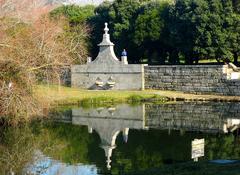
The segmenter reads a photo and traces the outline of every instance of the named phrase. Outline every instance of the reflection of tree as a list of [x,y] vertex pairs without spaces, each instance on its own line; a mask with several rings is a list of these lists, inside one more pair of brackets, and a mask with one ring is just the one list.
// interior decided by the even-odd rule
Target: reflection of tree
[[218,138],[216,135],[186,132],[182,137],[179,132],[173,131],[169,136],[166,131],[162,131],[156,130],[154,131],[130,131],[129,140],[128,144],[123,144],[120,137],[117,140],[117,148],[113,155],[113,166],[112,173],[117,174],[122,171],[126,172],[137,171],[141,171],[150,169],[155,168],[160,168],[164,165],[168,164],[184,162],[191,161],[191,141],[195,138],[205,138],[206,144],[205,151],[205,157],[201,158],[206,160],[213,159],[240,159],[240,153],[239,140],[240,139],[236,140],[233,134],[227,135],[220,135]]
[[21,126],[20,128],[16,128],[10,127],[6,129],[1,128],[0,143],[0,174],[5,174],[10,173],[10,171],[20,175],[23,169],[28,163],[32,163],[34,160],[34,156],[35,150],[39,149],[45,141],[43,136],[42,139],[37,138],[33,133],[30,127],[28,126]]
[[[76,126],[69,124],[60,123],[56,123],[54,124],[49,124],[46,128],[50,134],[51,136],[51,140],[54,140],[54,143],[58,143],[56,145],[52,145],[54,149],[52,150],[48,150],[44,153],[49,156],[54,158],[54,159],[62,161],[65,163],[75,164],[76,163],[83,163],[85,164],[90,163],[91,152],[88,148],[98,148],[98,147],[100,140],[94,134],[93,136],[88,133],[87,127]],[[95,156],[99,155],[99,150],[95,151]]]
[[87,164],[92,164],[92,163],[96,164],[98,168],[105,172],[106,171],[106,160],[104,150],[100,148],[100,139],[96,133],[90,134],[89,135],[87,127],[81,126],[75,126],[70,124],[58,123],[51,123],[46,128],[52,137],[49,139],[54,141],[54,144],[51,144],[52,150],[48,150],[44,152],[44,154],[62,162],[72,164],[80,163]]
[[149,154],[147,150],[142,146],[140,145],[135,151],[136,155],[135,153],[134,158],[138,165],[134,164],[138,169],[143,170],[148,169],[150,167],[160,167],[163,163],[161,159],[162,159],[162,155],[158,152],[154,150],[154,151]]
[[207,139],[206,146],[207,153],[206,154],[206,158],[211,159],[239,159],[240,157],[240,138],[234,138],[236,137],[232,134],[228,134],[230,135],[220,135],[219,137],[215,137]]
[[[40,150],[46,156],[50,157],[63,163],[72,164],[76,164],[80,163],[87,164],[96,164],[102,173],[107,173],[104,151],[99,147],[100,143],[100,139],[97,133],[89,134],[87,128],[83,126],[75,126],[70,124],[58,123],[36,123],[29,126],[23,126],[19,128],[9,128],[0,130],[0,158],[0,174],[5,174],[11,170],[17,174],[21,174],[25,165],[31,165],[36,159],[36,150]],[[143,171],[155,168],[160,169],[164,168],[166,164],[178,163],[192,160],[191,159],[191,141],[195,138],[205,138],[206,142],[206,155],[204,159],[240,159],[240,138],[235,138],[233,134],[216,136],[209,134],[210,135],[192,133],[186,132],[182,137],[178,131],[172,131],[170,135],[165,131],[156,130],[144,131],[130,130],[129,135],[128,143],[123,143],[123,139],[121,133],[117,138],[116,142],[117,146],[113,152],[111,173],[113,174],[126,173],[134,171]],[[42,171],[46,170],[48,167],[38,168]]]
[[113,171],[116,175],[119,170],[116,170],[116,168],[123,167],[124,171],[140,171],[152,168],[158,168],[164,165],[163,164],[183,161],[186,160],[190,160],[190,149],[191,151],[190,145],[191,141],[195,136],[192,134],[187,134],[182,137],[179,136],[179,132],[173,132],[169,136],[166,131],[153,130],[151,131],[138,131],[130,130],[129,140],[127,144],[122,144],[120,140],[122,139],[120,137],[117,141],[117,149],[113,157]]
[[[0,132],[0,174],[5,174],[12,170],[15,174],[20,174],[27,165],[31,165],[36,161],[38,161],[38,155],[35,151],[39,150],[47,156],[51,157],[56,160],[66,163],[72,164],[79,163],[90,164],[90,158],[94,162],[93,160],[97,160],[97,164],[103,163],[102,167],[105,166],[105,159],[103,151],[101,151],[101,148],[97,149],[100,142],[96,135],[93,136],[89,135],[86,127],[74,126],[67,124],[54,124],[50,123],[48,124],[34,123],[36,124],[29,125],[19,128],[12,128],[2,129]],[[50,167],[36,167],[38,170],[38,172],[42,172]],[[93,148],[94,151],[89,150],[89,148]]]

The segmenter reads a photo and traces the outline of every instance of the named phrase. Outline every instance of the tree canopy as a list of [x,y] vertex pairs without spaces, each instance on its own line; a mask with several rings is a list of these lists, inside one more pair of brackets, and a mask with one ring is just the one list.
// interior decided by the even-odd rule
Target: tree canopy
[[185,58],[186,63],[192,63],[193,61],[197,61],[201,59],[217,59],[218,61],[222,59],[233,59],[233,54],[231,51],[231,47],[229,38],[233,32],[232,27],[234,26],[233,15],[233,10],[231,1],[200,0],[177,0],[175,6],[171,7],[169,15],[170,15],[170,19],[173,25],[170,28],[170,37],[177,48],[177,50],[183,54]]
[[[223,62],[227,60],[234,61],[237,65],[240,51],[239,32],[240,25],[239,10],[240,4],[239,0],[178,0],[174,1],[170,0],[163,1],[157,0],[116,0],[112,2],[105,2],[98,6],[93,13],[93,9],[88,6],[84,7],[65,6],[55,10],[54,14],[61,12],[72,21],[76,22],[83,21],[87,22],[91,28],[90,41],[91,45],[90,52],[91,56],[96,57],[98,52],[97,44],[101,41],[103,31],[101,30],[104,26],[104,22],[108,22],[112,39],[115,44],[115,50],[118,57],[122,50],[126,49],[128,53],[128,58],[130,63],[146,62],[150,64],[178,64],[182,63],[189,64],[197,63],[200,61],[217,60],[217,62]],[[80,15],[83,11],[86,15]]]

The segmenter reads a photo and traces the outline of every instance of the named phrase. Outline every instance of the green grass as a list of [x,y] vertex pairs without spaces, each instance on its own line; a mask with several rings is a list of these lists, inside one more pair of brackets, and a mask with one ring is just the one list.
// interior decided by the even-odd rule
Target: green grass
[[199,63],[218,63],[216,59],[202,59],[204,60],[199,60]]
[[85,90],[77,88],[73,88],[54,85],[37,85],[35,88],[35,93],[37,98],[45,104],[70,105],[77,105],[81,104],[83,106],[95,105],[97,107],[104,106],[108,106],[112,104],[121,103],[126,103],[135,104],[145,102],[163,103],[170,100],[177,101],[175,100],[200,101],[240,101],[240,96],[234,96],[208,95],[204,95],[188,94],[183,92],[173,91],[154,90],[134,91],[107,90]]
[[119,91],[115,90],[111,91],[95,90],[85,90],[77,88],[73,88],[54,85],[46,86],[48,85],[39,85],[35,87],[35,94],[37,95],[38,99],[42,100],[51,104],[66,105],[71,105],[80,104],[84,105],[93,104],[102,105],[100,104],[131,103],[144,102],[153,101],[164,102],[168,100],[168,98],[155,94],[154,91]]

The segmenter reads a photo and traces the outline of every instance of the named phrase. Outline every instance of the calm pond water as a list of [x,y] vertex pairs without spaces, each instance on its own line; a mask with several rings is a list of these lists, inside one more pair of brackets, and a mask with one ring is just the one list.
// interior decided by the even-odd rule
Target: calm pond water
[[205,156],[200,158],[198,162],[203,162],[207,160],[222,159],[233,159],[240,160],[240,138],[238,135],[240,120],[240,103],[182,103],[173,104],[138,104],[134,105],[122,104],[114,106],[102,107],[85,106],[84,108],[78,107],[71,108],[67,107],[58,109],[50,114],[54,121],[39,121],[32,124],[18,128],[0,128],[0,174],[8,174],[12,173],[19,174],[60,175],[60,174],[73,175],[127,174],[149,170],[155,168],[161,169],[162,167],[181,163],[192,162],[191,155],[191,140],[205,138]]

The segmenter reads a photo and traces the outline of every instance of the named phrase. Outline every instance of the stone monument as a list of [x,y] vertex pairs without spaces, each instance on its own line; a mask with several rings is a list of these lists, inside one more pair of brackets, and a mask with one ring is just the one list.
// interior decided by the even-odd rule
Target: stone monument
[[110,35],[108,34],[109,30],[107,22],[105,25],[102,43],[98,44],[99,48],[99,53],[96,59],[92,61],[91,57],[87,59],[87,65],[73,65],[71,68],[71,79],[72,87],[77,87],[85,89],[100,90],[111,90],[109,89],[118,90],[144,90],[144,66],[140,64],[128,64],[126,50],[123,51],[121,56],[122,60],[120,61],[116,56],[114,52],[114,44],[110,40]]

